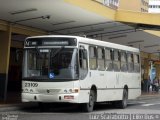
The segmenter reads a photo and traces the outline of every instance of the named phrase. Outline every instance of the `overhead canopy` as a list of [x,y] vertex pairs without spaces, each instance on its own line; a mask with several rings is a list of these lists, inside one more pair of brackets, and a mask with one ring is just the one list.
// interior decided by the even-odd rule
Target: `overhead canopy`
[[[155,32],[149,31],[151,33],[146,33],[146,31],[142,31],[145,29],[159,30],[160,22],[160,15],[156,14],[143,13],[139,13],[130,11],[119,10],[115,10],[96,2],[92,0],[34,0],[30,1],[10,0],[1,1],[0,8],[0,15],[1,13],[0,20],[5,20],[0,22],[0,30],[4,30],[8,25],[12,25],[12,32],[18,34],[22,34],[31,36],[41,34],[50,34],[85,35],[97,39],[114,42],[116,43],[128,45],[139,48],[143,51],[153,53],[160,49],[159,44],[160,44],[159,31]],[[26,27],[21,27],[25,25]],[[4,21],[8,21],[9,22],[4,22]]]

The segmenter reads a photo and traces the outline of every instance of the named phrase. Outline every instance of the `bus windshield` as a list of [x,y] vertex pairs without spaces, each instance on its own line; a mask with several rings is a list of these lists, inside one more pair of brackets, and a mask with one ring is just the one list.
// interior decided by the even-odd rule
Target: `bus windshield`
[[77,53],[77,49],[73,48],[52,48],[50,49],[40,48],[25,49],[25,58],[24,60],[25,64],[23,72],[23,78],[28,79],[41,80],[51,80],[60,79],[64,80],[69,79],[69,80],[78,79],[78,70]]

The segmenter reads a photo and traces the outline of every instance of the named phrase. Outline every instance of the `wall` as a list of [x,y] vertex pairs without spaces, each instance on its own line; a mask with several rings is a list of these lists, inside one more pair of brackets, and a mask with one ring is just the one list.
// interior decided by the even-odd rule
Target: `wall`
[[9,25],[7,31],[0,31],[0,101],[3,100],[7,99],[6,98],[7,89],[8,77],[9,61],[10,50],[11,38],[11,28]]
[[150,0],[120,0],[119,5],[119,9],[126,10],[128,10],[138,12],[148,12],[148,1]]

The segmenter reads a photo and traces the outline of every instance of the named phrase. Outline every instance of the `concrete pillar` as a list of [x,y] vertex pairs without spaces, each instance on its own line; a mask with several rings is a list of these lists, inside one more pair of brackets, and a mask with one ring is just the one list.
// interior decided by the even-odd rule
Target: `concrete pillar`
[[10,52],[11,38],[11,26],[8,26],[8,27],[7,31],[0,31],[0,101],[4,101],[6,100],[7,92],[8,75],[9,63]]
[[149,90],[148,91],[149,82],[148,81],[149,77],[149,73],[150,65],[149,66],[150,55],[147,53],[141,52],[141,63],[143,67],[142,66],[143,71],[142,82],[142,88],[143,92],[148,92]]

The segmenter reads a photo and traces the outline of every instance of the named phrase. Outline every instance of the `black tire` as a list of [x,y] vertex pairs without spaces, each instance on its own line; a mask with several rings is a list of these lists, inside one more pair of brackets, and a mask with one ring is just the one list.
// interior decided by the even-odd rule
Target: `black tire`
[[122,100],[118,101],[118,107],[122,109],[126,108],[127,106],[128,96],[128,92],[125,88],[123,91],[123,95]]
[[84,103],[83,105],[83,109],[82,107],[83,111],[88,112],[92,112],[94,108],[94,105],[96,100],[96,96],[94,90],[91,90],[90,93],[89,99],[89,103]]

